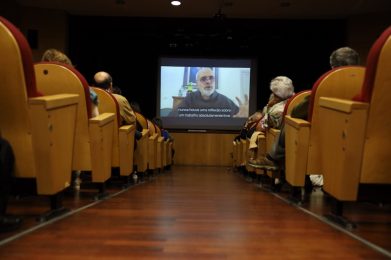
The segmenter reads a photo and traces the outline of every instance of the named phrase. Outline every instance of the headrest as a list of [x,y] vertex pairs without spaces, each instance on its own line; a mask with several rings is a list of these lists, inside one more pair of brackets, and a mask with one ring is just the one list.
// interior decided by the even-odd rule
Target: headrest
[[375,79],[376,75],[377,67],[380,54],[384,45],[389,38],[391,34],[391,26],[385,30],[375,42],[372,46],[369,52],[367,59],[366,69],[365,73],[364,82],[360,94],[353,99],[356,101],[369,102],[371,98],[372,93]]
[[92,103],[90,97],[90,91],[89,86],[86,80],[82,74],[72,66],[67,64],[53,61],[49,62],[40,62],[36,64],[54,64],[62,66],[66,68],[75,74],[82,84],[85,96],[86,107],[87,109],[87,114],[88,118],[91,118],[92,116]]
[[148,123],[146,118],[141,114],[137,112],[135,112],[136,117],[137,121],[142,128],[143,129],[148,129]]
[[33,61],[31,49],[25,37],[13,24],[3,17],[0,16],[0,22],[4,24],[8,29],[14,37],[19,47],[24,73],[27,95],[29,97],[33,97],[42,96],[42,94],[37,91],[36,84],[34,69],[33,65]]
[[284,118],[286,114],[287,116],[288,109],[291,102],[297,97],[302,94],[307,93],[311,93],[311,90],[305,90],[301,91],[295,94],[291,97],[290,97],[285,105],[283,113],[283,118]]
[[122,126],[121,125],[121,122],[122,120],[119,108],[119,104],[116,98],[110,93],[106,91],[105,91],[107,94],[111,96],[115,104],[116,109],[116,113],[117,117],[118,127]]

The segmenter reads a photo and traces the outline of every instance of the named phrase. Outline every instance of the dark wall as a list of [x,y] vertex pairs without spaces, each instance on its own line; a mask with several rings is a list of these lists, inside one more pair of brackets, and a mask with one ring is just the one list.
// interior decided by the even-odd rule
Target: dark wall
[[329,69],[329,55],[335,49],[346,45],[346,22],[342,20],[250,20],[182,19],[160,18],[130,18],[86,17],[72,16],[70,20],[70,55],[79,70],[90,82],[95,72],[102,70],[109,72],[113,77],[114,84],[121,88],[124,96],[130,101],[137,101],[145,115],[150,118],[155,117],[156,105],[158,62],[158,58],[163,55],[202,57],[254,57],[258,62],[257,103],[259,108],[264,106],[270,93],[268,89],[270,80],[275,76],[284,75],[289,77],[293,80],[296,92],[305,89],[309,89],[319,76]]

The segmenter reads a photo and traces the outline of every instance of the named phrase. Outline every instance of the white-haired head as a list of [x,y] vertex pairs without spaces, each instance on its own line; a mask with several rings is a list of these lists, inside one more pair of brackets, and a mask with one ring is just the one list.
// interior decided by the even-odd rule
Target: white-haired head
[[294,94],[294,87],[292,81],[292,80],[285,76],[278,76],[271,80],[270,85],[270,89],[275,95],[284,100],[290,97]]

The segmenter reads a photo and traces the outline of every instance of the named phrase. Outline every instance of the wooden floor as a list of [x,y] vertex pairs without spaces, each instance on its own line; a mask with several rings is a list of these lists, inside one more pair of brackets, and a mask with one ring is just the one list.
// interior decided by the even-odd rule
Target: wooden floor
[[302,209],[286,203],[283,199],[286,194],[273,194],[248,182],[239,174],[223,167],[186,167],[174,166],[171,171],[163,173],[148,181],[125,190],[111,188],[111,194],[118,193],[106,200],[95,202],[87,195],[76,197],[66,196],[66,203],[73,211],[66,217],[41,226],[33,218],[42,208],[43,202],[33,198],[20,199],[11,202],[9,212],[21,214],[25,217],[25,223],[20,232],[27,231],[25,235],[9,240],[18,233],[1,234],[0,259],[389,259],[389,255],[383,254],[367,245],[365,241],[379,245],[389,253],[391,249],[391,216],[389,206],[367,205],[348,208],[347,214],[360,224],[353,234],[367,240],[361,241],[354,238],[345,231],[338,230],[310,214],[306,213],[305,209],[320,215],[328,208],[320,191],[314,193],[311,202],[305,204]]

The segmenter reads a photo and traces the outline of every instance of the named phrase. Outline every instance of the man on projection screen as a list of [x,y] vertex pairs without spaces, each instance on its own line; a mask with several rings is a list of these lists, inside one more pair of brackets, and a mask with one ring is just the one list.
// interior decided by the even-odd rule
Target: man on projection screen
[[246,117],[248,116],[249,106],[248,97],[246,94],[243,101],[237,97],[236,98],[239,104],[239,107],[230,99],[224,95],[217,92],[215,86],[215,77],[212,68],[201,68],[196,75],[197,91],[188,93],[187,95],[178,106],[177,109],[172,112],[171,116],[184,116],[194,113],[201,115],[205,115],[205,117]]

